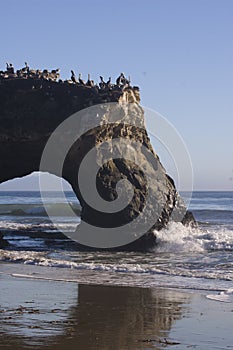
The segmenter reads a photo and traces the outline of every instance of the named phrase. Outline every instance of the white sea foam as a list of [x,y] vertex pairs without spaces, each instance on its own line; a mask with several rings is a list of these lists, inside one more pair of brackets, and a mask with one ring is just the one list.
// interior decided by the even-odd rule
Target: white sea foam
[[21,263],[19,267],[14,266],[14,264],[9,265],[12,275],[33,278],[39,278],[72,282],[103,284],[135,286],[152,287],[156,286],[173,288],[199,290],[216,291],[221,291],[229,289],[229,281],[221,280],[215,275],[216,279],[212,278],[197,276],[198,278],[194,276],[178,273],[174,270],[165,272],[159,269],[159,263],[157,267],[147,267],[140,264],[120,263],[110,263],[94,261],[92,262],[77,262],[58,259],[52,259],[48,257],[46,252],[8,252],[0,250],[0,259],[6,262],[10,262]]
[[[216,228],[216,226],[211,230],[203,230],[199,228],[184,227],[181,223],[171,223],[167,228],[155,233],[157,237],[158,244],[154,251],[146,253],[130,253],[96,252],[89,253],[65,250],[54,251],[48,250],[44,251],[0,250],[0,261],[4,262],[19,263],[25,265],[30,265],[56,268],[56,270],[64,269],[65,275],[71,271],[75,271],[80,274],[100,272],[99,279],[104,274],[114,274],[114,278],[120,283],[123,275],[130,275],[131,279],[129,283],[151,286],[159,283],[171,286],[185,286],[185,288],[196,288],[202,289],[206,287],[210,289],[220,290],[227,289],[232,285],[233,277],[233,259],[232,255],[233,247],[233,231],[222,228]],[[227,299],[232,298],[231,294],[227,292],[227,295],[220,294],[216,298]],[[29,243],[34,241],[29,237]],[[225,252],[228,248],[229,252]],[[218,289],[214,288],[218,285]]]
[[56,254],[52,257],[46,252],[20,251],[14,251],[0,250],[0,261],[7,262],[22,263],[26,265],[33,265],[49,267],[62,268],[80,270],[109,272],[111,273],[115,272],[136,274],[153,276],[154,275],[161,275],[169,277],[179,277],[217,280],[233,281],[233,271],[224,272],[219,268],[203,268],[206,261],[208,266],[208,260],[203,260],[201,263],[202,268],[199,266],[195,266],[196,262],[193,258],[193,267],[191,261],[185,263],[185,257],[183,262],[176,262],[174,257],[174,263],[171,258],[170,263],[168,263],[158,258],[158,260],[146,262],[142,260],[137,263],[131,258],[127,259],[116,259],[114,262],[107,258],[103,259],[98,256],[86,261],[84,256],[81,255],[80,260],[68,259],[63,255],[59,258]]
[[205,230],[198,228],[187,227],[179,223],[171,222],[168,227],[160,231],[156,231],[154,232],[157,238],[158,246],[155,248],[156,252],[201,252],[211,250],[233,250],[233,230],[226,229],[225,227],[221,227]]
[[[28,222],[23,223],[19,222],[12,222],[8,220],[4,220],[0,221],[0,229],[4,230],[15,231],[21,231],[22,235],[24,232],[31,231],[37,231],[42,232],[55,231],[56,228],[54,226],[51,222],[36,223]],[[71,220],[66,220],[66,218],[63,218],[63,222],[58,221],[57,226],[57,228],[63,231],[66,231],[75,230],[77,226],[78,222],[68,222]]]
[[233,288],[231,288],[225,291],[221,291],[220,293],[216,294],[211,294],[207,295],[207,298],[213,300],[221,302],[233,303]]

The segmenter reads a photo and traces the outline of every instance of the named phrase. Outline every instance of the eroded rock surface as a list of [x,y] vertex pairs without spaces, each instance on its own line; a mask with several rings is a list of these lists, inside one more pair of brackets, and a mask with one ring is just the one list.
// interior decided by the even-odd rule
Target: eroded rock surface
[[[186,222],[185,217],[192,221],[192,216],[185,214],[186,210],[177,192],[173,181],[167,174],[152,147],[144,126],[144,115],[143,110],[140,106],[140,97],[138,88],[112,89],[101,91],[97,91],[96,87],[83,86],[61,82],[45,81],[34,79],[5,79],[0,81],[0,159],[1,165],[0,182],[27,175],[39,170],[42,152],[50,136],[58,126],[72,114],[91,106],[102,105],[97,109],[93,107],[86,113],[78,114],[76,127],[80,131],[82,136],[75,142],[68,153],[64,163],[62,177],[70,183],[80,202],[82,207],[81,219],[94,226],[113,227],[122,226],[132,221],[147,207],[147,213],[140,222],[142,226],[153,218],[153,222],[143,236],[135,241],[117,249],[145,250],[156,244],[156,237],[153,232],[154,229],[159,230],[166,226],[171,217],[176,220]],[[110,203],[117,198],[116,186],[119,180],[128,180],[133,188],[133,197],[128,206],[124,209],[116,213],[105,213],[87,204],[80,191],[77,175],[79,167],[88,151],[95,148],[93,160],[97,165],[102,164],[96,178],[97,189],[101,197]],[[136,142],[136,148],[130,151],[128,146],[122,144],[121,154],[125,156],[103,162],[105,154],[99,145],[106,144],[111,148],[108,152],[113,152],[114,147],[119,147],[113,142],[121,137],[127,142]],[[76,130],[70,130],[66,135],[61,135],[61,144],[64,145]],[[98,118],[98,127],[85,131],[87,126],[92,124],[93,118]],[[43,170],[59,175],[52,164]],[[86,169],[87,178],[93,176],[91,167]],[[127,161],[127,151],[131,157],[135,156],[135,161]],[[54,153],[54,158],[60,152],[58,148]],[[150,161],[152,153],[155,161]],[[145,176],[145,172],[149,176],[150,182]],[[112,106],[109,102],[117,103]],[[160,203],[161,208],[156,205]]]
[[4,238],[3,232],[2,234],[0,231],[0,249],[3,248],[7,247],[9,244],[7,240],[5,239]]

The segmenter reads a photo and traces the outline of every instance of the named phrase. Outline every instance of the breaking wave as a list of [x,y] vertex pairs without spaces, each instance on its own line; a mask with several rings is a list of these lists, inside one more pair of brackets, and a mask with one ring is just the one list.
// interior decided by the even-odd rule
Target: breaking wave
[[200,227],[198,228],[186,227],[179,223],[173,223],[168,224],[168,227],[160,231],[154,231],[157,238],[158,246],[155,248],[156,252],[198,252],[211,251],[222,250],[233,251],[233,230],[228,229],[225,227],[219,226],[209,227],[206,229]]

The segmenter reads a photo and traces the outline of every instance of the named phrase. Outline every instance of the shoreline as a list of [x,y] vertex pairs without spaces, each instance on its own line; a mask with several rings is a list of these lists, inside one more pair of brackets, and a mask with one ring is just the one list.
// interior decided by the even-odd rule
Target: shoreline
[[[232,332],[233,304],[214,301],[206,298],[206,291],[201,291],[160,287],[136,287],[108,285],[108,282],[96,285],[94,278],[91,284],[79,283],[74,278],[67,281],[63,280],[45,279],[45,277],[38,278],[36,271],[41,271],[40,267],[1,263],[0,284],[1,288],[0,303],[0,321],[1,349],[25,349],[29,347],[52,350],[69,348],[74,349],[114,349],[118,350],[157,349],[169,348],[176,349],[182,349],[193,348],[202,350],[215,349],[232,349]],[[53,275],[54,268],[48,268]],[[26,275],[26,270],[31,273]]]

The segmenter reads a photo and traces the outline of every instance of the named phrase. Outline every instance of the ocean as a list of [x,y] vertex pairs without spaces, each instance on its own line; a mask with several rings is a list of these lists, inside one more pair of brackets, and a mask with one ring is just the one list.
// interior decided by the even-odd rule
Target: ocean
[[[46,215],[39,192],[5,192],[0,192],[0,231],[11,244],[4,249],[0,249],[0,269],[2,264],[8,264],[12,273],[19,276],[66,281],[76,281],[87,284],[104,284],[124,286],[155,287],[164,287],[184,289],[212,291],[219,291],[219,301],[227,301],[232,300],[233,274],[233,192],[193,192],[192,198],[189,208],[193,213],[198,223],[198,228],[185,227],[179,223],[170,223],[167,228],[155,233],[157,237],[158,245],[151,251],[146,253],[126,252],[80,252],[77,248],[77,244],[65,236],[59,233]],[[46,203],[54,210],[57,227],[68,233],[76,228],[77,222],[73,217],[65,216],[63,212],[63,200],[58,193],[50,193],[46,194]],[[66,192],[67,200],[78,213],[80,207],[73,192]],[[26,267],[30,266],[30,270]]]

